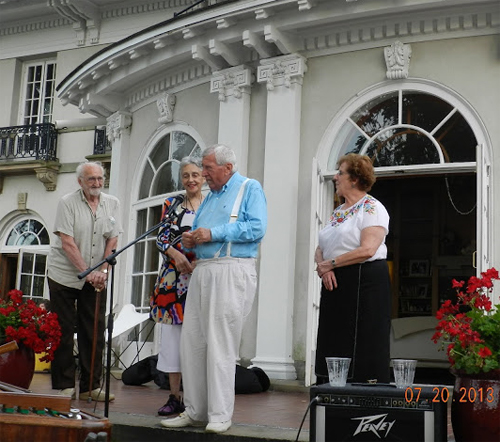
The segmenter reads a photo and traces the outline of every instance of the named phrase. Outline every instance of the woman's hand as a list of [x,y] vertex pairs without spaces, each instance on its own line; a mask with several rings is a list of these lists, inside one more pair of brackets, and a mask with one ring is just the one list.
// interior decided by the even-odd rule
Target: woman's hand
[[182,245],[185,247],[183,248],[192,249],[195,245],[195,243],[192,230],[188,232],[186,232],[182,233]]
[[182,274],[191,274],[194,269],[194,265],[187,259],[185,255],[172,247],[170,247],[167,252],[171,258],[175,259],[175,265],[178,271]]
[[322,275],[322,281],[324,285],[327,290],[332,291],[334,287],[337,288],[338,284],[333,270],[330,270]]
[[316,271],[317,271],[319,277],[323,277],[324,274],[333,270],[333,266],[331,260],[324,260],[317,263]]

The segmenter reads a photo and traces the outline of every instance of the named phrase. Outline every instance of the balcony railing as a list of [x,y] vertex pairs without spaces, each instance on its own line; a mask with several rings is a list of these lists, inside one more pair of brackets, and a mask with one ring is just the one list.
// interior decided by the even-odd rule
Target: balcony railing
[[22,159],[52,161],[57,161],[57,132],[54,125],[50,123],[43,123],[31,125],[6,127],[0,128],[0,160],[13,160]]

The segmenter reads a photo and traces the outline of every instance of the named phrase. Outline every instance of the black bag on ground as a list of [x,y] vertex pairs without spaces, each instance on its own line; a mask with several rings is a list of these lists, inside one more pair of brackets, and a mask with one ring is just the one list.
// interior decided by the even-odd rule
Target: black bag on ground
[[[134,364],[122,372],[122,382],[126,385],[142,385],[151,381],[154,381],[156,385],[163,389],[170,390],[168,374],[160,371],[156,367],[158,358],[157,354],[146,358]],[[248,394],[264,392],[268,390],[270,386],[270,380],[264,371],[258,367],[246,368],[236,364],[235,379],[235,394]]]
[[157,354],[146,358],[134,364],[126,369],[122,374],[122,382],[126,385],[142,385],[153,380],[161,389],[169,390],[170,388],[167,374],[159,371],[156,367],[158,358]]
[[247,394],[264,392],[268,390],[270,386],[270,380],[264,371],[258,367],[245,368],[239,365],[236,365],[235,382],[235,394]]

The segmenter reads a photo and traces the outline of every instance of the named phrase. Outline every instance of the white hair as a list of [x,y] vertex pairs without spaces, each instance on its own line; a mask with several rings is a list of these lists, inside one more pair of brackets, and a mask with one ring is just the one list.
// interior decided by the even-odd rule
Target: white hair
[[96,166],[100,168],[103,176],[104,178],[105,172],[104,167],[103,167],[101,162],[95,161],[96,162],[91,161],[87,161],[81,163],[77,166],[76,171],[77,178],[83,178],[84,170],[85,169],[90,166]]
[[214,153],[216,162],[218,165],[231,164],[233,173],[237,171],[236,155],[233,150],[229,147],[223,144],[216,144],[209,147],[202,153],[202,157],[204,158]]

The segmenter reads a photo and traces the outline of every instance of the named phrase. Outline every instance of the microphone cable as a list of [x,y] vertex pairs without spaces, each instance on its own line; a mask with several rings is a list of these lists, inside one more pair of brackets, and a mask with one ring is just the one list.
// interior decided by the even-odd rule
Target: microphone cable
[[318,402],[319,401],[319,397],[317,396],[310,401],[303,417],[296,437],[295,442],[298,442],[300,434],[302,428],[307,415],[312,405]]

